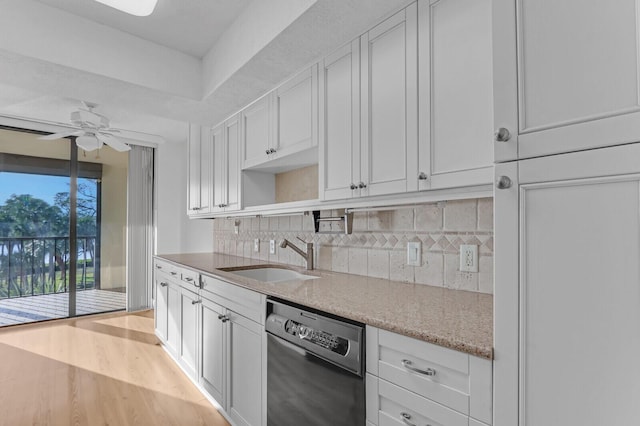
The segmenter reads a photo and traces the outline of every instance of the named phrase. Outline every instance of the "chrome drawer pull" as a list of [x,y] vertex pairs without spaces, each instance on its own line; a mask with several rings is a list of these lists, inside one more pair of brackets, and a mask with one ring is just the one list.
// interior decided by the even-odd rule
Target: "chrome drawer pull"
[[160,282],[161,287],[165,287],[169,284],[165,282]]
[[201,303],[201,300],[194,300],[190,303],[193,305],[200,303]]
[[160,265],[156,265],[157,270],[158,269],[162,269],[162,266]]
[[402,420],[406,425],[411,426],[417,426],[416,424],[409,421],[412,417],[411,415],[405,412],[400,412]]
[[430,376],[435,376],[437,371],[431,368],[428,368],[425,370],[414,367],[412,361],[405,359],[402,360],[403,367],[409,370],[423,375]]
[[223,314],[219,315],[218,314],[218,319],[219,319],[224,323],[230,320],[230,318],[226,315],[221,315]]
[[173,271],[172,271],[169,273],[173,276],[177,275],[177,272]]
[[184,278],[184,279],[189,282],[193,282],[194,281],[193,278],[187,277]]

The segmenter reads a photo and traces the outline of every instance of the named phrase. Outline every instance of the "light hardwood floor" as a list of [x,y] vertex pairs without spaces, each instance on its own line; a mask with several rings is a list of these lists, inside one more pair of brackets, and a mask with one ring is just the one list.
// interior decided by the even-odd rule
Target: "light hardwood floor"
[[229,426],[225,420],[188,379],[163,350],[153,332],[153,317],[152,310],[140,313],[118,313],[10,327],[0,330],[0,425],[198,425]]

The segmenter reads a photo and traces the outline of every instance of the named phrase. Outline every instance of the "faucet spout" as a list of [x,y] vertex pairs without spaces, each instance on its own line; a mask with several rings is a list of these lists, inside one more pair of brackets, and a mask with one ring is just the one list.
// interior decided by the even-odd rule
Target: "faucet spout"
[[298,254],[306,260],[306,270],[314,270],[314,254],[313,243],[306,243],[307,252],[306,253],[301,249],[286,239],[283,239],[280,245],[281,248],[289,247]]

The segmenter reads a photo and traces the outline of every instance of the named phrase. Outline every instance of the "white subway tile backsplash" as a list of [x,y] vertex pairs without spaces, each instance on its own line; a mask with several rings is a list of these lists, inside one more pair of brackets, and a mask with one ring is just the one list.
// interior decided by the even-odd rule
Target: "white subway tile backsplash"
[[[288,216],[264,218],[240,218],[240,234],[234,234],[234,219],[218,219],[214,221],[214,246],[216,251],[260,260],[266,262],[271,261],[305,267],[304,260],[290,249],[282,249],[277,246],[275,255],[269,255],[269,239],[275,239],[278,245],[284,237],[301,246],[296,237],[315,242],[317,268],[321,269],[423,284],[488,293],[493,293],[493,199],[459,200],[436,204],[418,205],[412,208],[387,211],[354,213],[354,229],[352,234],[315,234],[312,215]],[[479,246],[479,273],[459,272],[459,248],[460,244],[475,244]],[[421,241],[423,253],[422,266],[406,266],[406,246],[408,241]],[[260,253],[253,253],[253,238],[261,239]],[[323,216],[340,215],[343,211],[322,211]]]

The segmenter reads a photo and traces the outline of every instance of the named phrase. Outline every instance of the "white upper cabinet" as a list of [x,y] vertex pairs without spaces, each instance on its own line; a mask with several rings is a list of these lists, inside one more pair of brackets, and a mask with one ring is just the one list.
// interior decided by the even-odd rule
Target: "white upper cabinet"
[[189,132],[188,151],[188,205],[187,214],[190,216],[196,216],[209,213],[211,209],[213,194],[213,158],[211,134],[209,129],[194,124],[190,124]]
[[236,115],[217,127],[212,132],[212,136],[214,148],[214,174],[215,178],[214,185],[213,212],[239,210],[241,207],[241,195],[240,152],[240,117]]
[[304,152],[317,145],[318,135],[318,66],[314,65],[295,76],[270,93],[246,108],[241,112],[242,132],[242,169],[261,169],[279,167],[287,168],[311,164],[317,162],[317,154],[309,154],[292,157],[293,154]]
[[[507,129],[511,135],[507,141],[495,142],[496,161],[505,161],[640,141],[640,55],[638,34],[640,30],[636,0],[601,1],[597,0],[561,0],[553,2],[542,2],[535,0],[494,0],[493,17],[495,104],[495,129]],[[504,130],[500,139],[506,139]]]
[[360,111],[359,38],[324,58],[321,66],[320,87],[320,114],[321,122],[319,130],[320,137],[319,158],[319,194],[325,200],[350,198],[360,194],[356,184],[360,179]]
[[275,120],[273,142],[274,156],[281,157],[317,145],[318,105],[318,67],[315,65],[296,76],[275,90],[272,97]]
[[271,119],[270,115],[271,99],[271,93],[250,105],[241,112],[242,140],[242,168],[245,169],[266,162],[275,150],[271,142]]
[[419,108],[420,112],[419,129],[419,172],[410,178],[417,179],[420,189],[434,189],[491,183],[493,179],[493,105],[491,0],[422,0],[418,3],[419,61]]
[[399,193],[416,190],[418,185],[416,180],[418,143],[417,104],[417,5],[414,3],[372,29],[361,37],[361,166],[360,181],[355,183],[360,187],[361,195],[377,195]]

